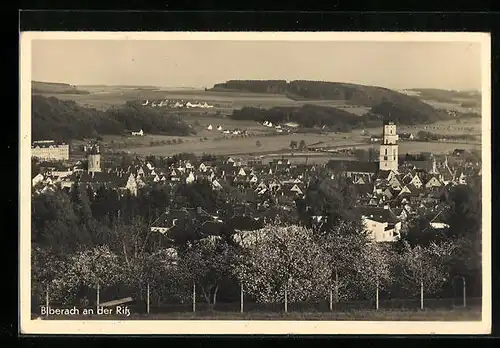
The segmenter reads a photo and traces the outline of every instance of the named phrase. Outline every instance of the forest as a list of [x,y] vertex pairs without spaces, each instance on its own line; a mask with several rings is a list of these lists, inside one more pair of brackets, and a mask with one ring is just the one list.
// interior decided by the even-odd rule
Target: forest
[[398,105],[391,102],[383,102],[371,108],[371,111],[362,116],[355,115],[339,108],[307,104],[300,107],[275,107],[268,109],[264,109],[252,107],[245,107],[241,109],[234,110],[230,117],[236,120],[252,120],[260,122],[269,121],[275,123],[294,122],[305,128],[321,127],[326,126],[329,130],[344,132],[355,128],[372,127],[380,126],[384,120],[395,122],[400,125],[429,123],[448,118],[446,114],[435,111],[432,107],[421,109],[417,109],[409,105]]
[[[131,296],[144,299],[146,284],[151,285],[153,298],[159,303],[179,303],[189,300],[193,283],[202,291],[202,297],[207,304],[237,301],[242,283],[251,300],[264,303],[281,301],[286,287],[289,301],[319,301],[335,278],[340,300],[373,299],[376,278],[382,297],[398,298],[418,297],[421,281],[425,286],[425,297],[450,296],[453,290],[451,283],[456,276],[467,277],[469,296],[481,296],[481,192],[480,181],[472,185],[451,187],[441,198],[449,208],[443,214],[450,227],[448,231],[441,233],[429,228],[429,217],[422,217],[410,225],[402,240],[391,245],[372,245],[361,229],[355,202],[357,193],[354,186],[345,184],[342,180],[317,177],[308,187],[305,199],[295,200],[295,211],[282,210],[270,194],[266,199],[271,203],[265,214],[270,217],[265,224],[246,234],[263,236],[258,244],[237,244],[235,236],[242,235],[226,217],[235,215],[235,207],[243,206],[245,202],[256,203],[262,199],[255,195],[249,195],[234,187],[226,186],[220,191],[213,190],[208,181],[198,181],[191,185],[181,184],[173,188],[160,184],[141,190],[138,196],[120,196],[112,189],[100,188],[95,192],[77,185],[69,193],[61,191],[32,196],[32,303],[43,302],[47,286],[51,288],[50,297],[54,303],[73,303],[83,296],[93,297],[97,285],[101,287],[103,297]],[[167,238],[161,234],[149,232],[152,222],[166,210],[199,207],[209,214],[217,214],[224,222],[215,239],[202,235],[190,225]],[[326,223],[319,227],[310,222],[313,215],[327,215]],[[253,217],[261,215],[255,210]]]
[[128,102],[124,105],[103,111],[78,105],[75,101],[58,99],[54,97],[46,97],[39,95],[32,95],[32,140],[38,140],[51,139],[59,141],[68,141],[72,139],[81,139],[95,137],[106,134],[120,134],[141,129],[146,133],[181,136],[190,134],[194,132],[179,116],[161,110],[150,108],[144,108],[133,102]]

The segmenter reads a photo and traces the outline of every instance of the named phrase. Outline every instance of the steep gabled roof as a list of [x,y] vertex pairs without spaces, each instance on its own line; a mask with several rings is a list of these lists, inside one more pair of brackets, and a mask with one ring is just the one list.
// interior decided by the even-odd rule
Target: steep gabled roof
[[364,207],[360,207],[359,211],[362,215],[371,220],[383,223],[395,223],[400,222],[390,208],[386,209],[377,207]]

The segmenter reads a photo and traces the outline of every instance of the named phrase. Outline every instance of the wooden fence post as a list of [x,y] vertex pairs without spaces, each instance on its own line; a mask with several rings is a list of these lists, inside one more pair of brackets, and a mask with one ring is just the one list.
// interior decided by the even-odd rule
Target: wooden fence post
[[240,293],[240,312],[243,313],[244,311],[244,299],[243,284],[241,284]]
[[423,279],[421,279],[420,286],[420,309],[423,310],[424,308],[424,292]]
[[46,316],[50,315],[49,314],[49,286],[47,283],[46,292]]
[[289,312],[288,311],[287,293],[287,285],[285,285],[285,292],[284,296],[285,294],[284,309],[285,313]]
[[99,308],[100,302],[100,286],[101,285],[97,284],[97,293],[96,300],[97,308]]
[[147,286],[147,312],[149,315],[150,311],[150,285],[148,281]]
[[465,277],[462,277],[463,283],[463,307],[466,308],[466,284]]
[[196,284],[194,280],[193,282],[193,312],[197,311],[196,310]]
[[329,310],[332,311],[333,311],[333,292],[332,287],[330,284],[329,295]]

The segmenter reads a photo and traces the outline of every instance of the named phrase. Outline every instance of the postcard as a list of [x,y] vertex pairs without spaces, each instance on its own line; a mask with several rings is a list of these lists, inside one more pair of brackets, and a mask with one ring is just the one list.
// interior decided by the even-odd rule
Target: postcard
[[491,330],[491,171],[490,36],[486,33],[384,32],[21,32],[20,37],[20,285],[20,333],[33,334],[488,334]]

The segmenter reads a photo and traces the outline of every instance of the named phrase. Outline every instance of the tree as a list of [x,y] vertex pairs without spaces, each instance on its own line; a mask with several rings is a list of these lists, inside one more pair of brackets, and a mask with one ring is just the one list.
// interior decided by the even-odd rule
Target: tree
[[31,252],[31,266],[32,284],[31,291],[38,303],[43,303],[48,290],[49,300],[54,301],[67,302],[72,300],[71,293],[68,292],[63,280],[67,270],[67,265],[66,258],[53,253],[47,248],[41,248],[33,245]]
[[80,245],[91,245],[91,238],[87,230],[80,228],[80,220],[75,211],[72,203],[68,196],[64,192],[56,191],[57,192],[35,196],[32,201],[32,242],[39,246],[48,248],[54,252],[62,255],[71,253],[77,250]]
[[[299,212],[303,219],[310,219],[311,216],[322,216],[326,219],[321,228],[324,229],[331,229],[338,221],[359,221],[359,215],[356,208],[356,202],[357,196],[356,191],[353,186],[346,182],[346,178],[339,175],[333,179],[329,178],[317,178],[312,181],[306,191],[306,196],[304,204],[304,209],[308,209],[307,212]],[[310,226],[310,222],[305,220],[306,226]]]
[[182,254],[180,264],[180,273],[185,284],[196,284],[201,291],[203,297],[207,304],[211,304],[213,309],[217,301],[217,295],[220,283],[231,274],[230,268],[235,258],[235,254],[233,248],[229,245],[225,239],[218,237],[209,237],[190,243],[187,249]]
[[304,140],[301,140],[298,147],[299,150],[302,151],[306,149],[306,144]]
[[298,143],[297,145],[297,141],[293,140],[291,140],[290,144],[290,148],[293,149],[297,149]]
[[131,261],[129,266],[124,273],[124,282],[136,290],[137,297],[142,299],[144,296],[144,290],[149,287],[151,296],[156,298],[158,303],[164,298],[172,297],[176,293],[182,297],[182,284],[179,284],[178,269],[178,255],[176,249],[172,248],[166,248],[154,252],[142,254]]
[[379,243],[367,243],[359,257],[354,260],[354,264],[358,275],[357,280],[358,290],[366,297],[371,299],[375,298],[377,310],[379,306],[379,292],[385,289],[392,284],[393,279],[392,268],[392,264],[395,257],[387,245]]
[[413,247],[405,242],[401,253],[399,256],[397,272],[400,286],[413,295],[420,293],[421,305],[422,310],[424,306],[424,293],[431,294],[438,292],[446,281],[449,276],[449,263],[456,249],[456,244],[453,242],[444,242],[439,244],[433,243],[426,247],[418,245]]
[[118,283],[123,278],[123,269],[118,256],[112,252],[107,246],[97,246],[97,247],[77,252],[69,256],[65,272],[58,277],[54,282],[58,289],[64,289],[66,295],[63,302],[67,303],[75,299],[77,295],[82,289],[82,287],[87,289],[92,288],[99,290],[101,287],[112,286]]
[[258,139],[256,142],[256,146],[259,147],[262,145],[260,141]]
[[281,302],[285,300],[291,302],[313,300],[326,297],[328,288],[329,268],[319,245],[314,240],[312,231],[303,227],[293,226],[280,227],[269,225],[260,230],[255,232],[262,237],[246,247],[246,257],[234,266],[233,271],[245,290],[259,302]]
[[359,228],[361,227],[354,222],[340,221],[328,230],[321,230],[319,234],[315,234],[315,238],[321,247],[330,270],[329,277],[330,288],[334,293],[334,299],[336,303],[343,299],[351,299],[357,297],[356,288],[355,284],[360,273],[372,258],[367,258],[365,254],[369,248],[369,242],[367,234]]

